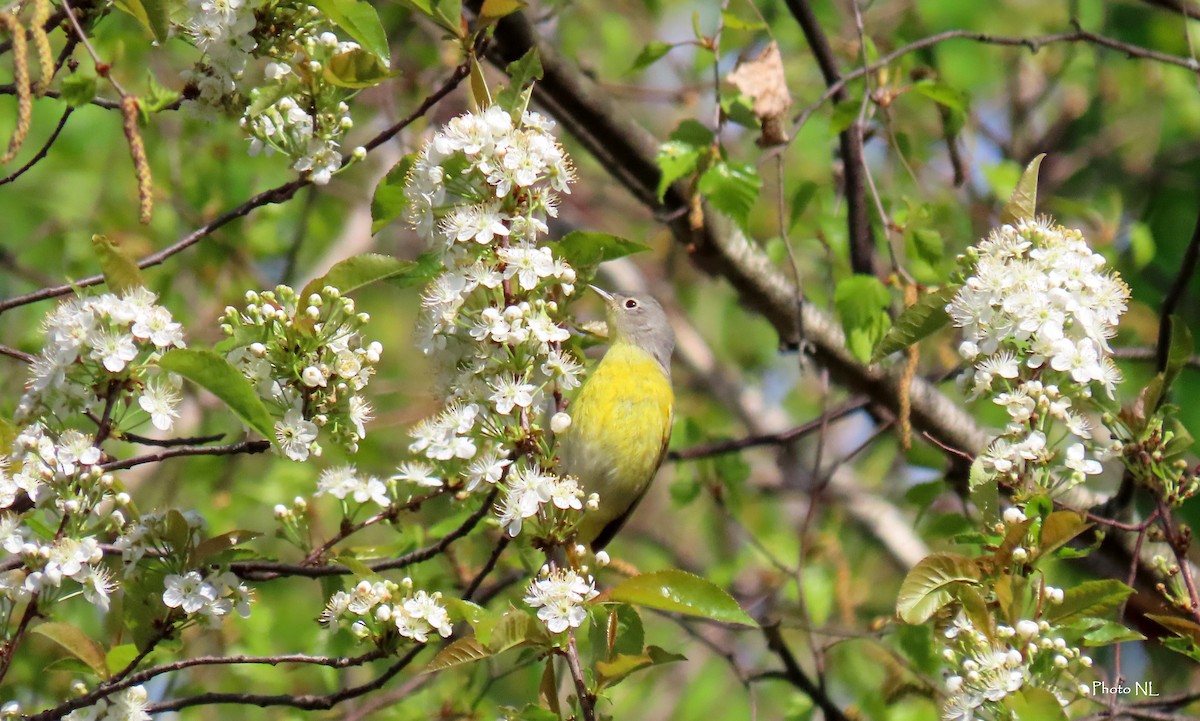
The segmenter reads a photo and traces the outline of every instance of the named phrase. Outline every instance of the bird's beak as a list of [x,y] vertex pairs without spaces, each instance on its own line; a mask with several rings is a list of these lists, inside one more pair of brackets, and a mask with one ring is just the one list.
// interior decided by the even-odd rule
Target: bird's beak
[[588,288],[590,288],[604,299],[606,303],[611,305],[615,300],[612,295],[606,291],[594,285],[589,284]]

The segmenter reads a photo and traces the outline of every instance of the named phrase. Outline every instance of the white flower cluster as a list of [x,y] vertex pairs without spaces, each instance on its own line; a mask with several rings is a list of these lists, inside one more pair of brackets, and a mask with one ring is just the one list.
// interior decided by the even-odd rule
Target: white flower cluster
[[137,685],[124,689],[98,701],[95,705],[75,710],[64,717],[66,721],[150,721],[151,717],[147,710],[148,696],[144,686]]
[[582,576],[571,569],[553,569],[543,567],[541,577],[533,581],[524,600],[531,607],[538,608],[538,618],[543,621],[551,632],[556,633],[580,626],[587,617],[583,604],[598,595],[593,579],[589,576]]
[[[1090,694],[1091,686],[1081,681],[1093,661],[1056,633],[1048,622],[1023,619],[1011,626],[999,625],[989,634],[976,627],[962,611],[942,634],[947,646],[943,651],[943,659],[951,665],[945,681],[946,698],[941,717],[947,721],[968,721],[1008,717],[995,711],[1007,696],[1025,687],[1037,687],[1050,691],[1064,707],[1076,699]],[[1057,602],[1061,603],[1061,590],[1057,590]]]
[[317,486],[316,496],[328,494],[340,500],[349,498],[358,503],[373,502],[382,507],[388,507],[392,501],[388,494],[389,489],[386,483],[374,476],[361,475],[353,465],[343,465],[325,469],[321,472]]
[[223,616],[235,610],[243,619],[250,616],[250,604],[253,598],[252,592],[233,573],[213,571],[204,576],[195,570],[182,574],[169,574],[164,579],[163,603],[169,608],[180,609],[189,616],[198,617],[206,626],[218,626]]
[[[449,401],[441,413],[415,426],[409,451],[419,458],[401,465],[395,478],[422,485],[461,484],[466,491],[501,483],[504,490],[497,508],[504,526],[512,536],[520,532],[523,521],[541,513],[548,503],[559,509],[582,509],[577,481],[552,474],[553,452],[532,442],[551,392],[578,387],[583,366],[562,344],[570,338],[561,301],[574,293],[575,271],[545,243],[548,218],[556,216],[559,195],[573,178],[572,166],[551,131],[552,122],[537,113],[493,107],[454,118],[428,142],[414,162],[407,179],[410,222],[440,256],[447,270],[426,287],[418,336],[421,349],[436,360],[440,373],[437,391]],[[528,460],[514,465],[518,447]],[[570,424],[564,417],[555,423],[562,429]]]
[[[204,119],[214,119],[219,111],[241,114],[241,124],[251,139],[250,153],[279,151],[293,161],[292,168],[306,174],[315,184],[325,185],[342,166],[339,144],[353,124],[346,102],[356,90],[325,71],[332,67],[360,67],[364,51],[357,43],[339,40],[328,20],[317,8],[305,2],[264,3],[259,0],[189,0],[187,17],[180,23],[186,37],[204,53],[202,60],[185,76],[192,88],[186,95],[186,106]],[[263,68],[264,85],[253,87],[244,79],[249,65],[256,57],[267,60]],[[254,33],[260,20],[270,27],[270,31]]]
[[[411,579],[405,577],[400,584],[390,581],[360,581],[350,592],[340,591],[332,595],[318,621],[324,626],[335,630],[342,621],[350,621],[352,633],[358,637],[380,639],[393,629],[400,636],[421,643],[427,643],[431,635],[436,634],[444,638],[451,635],[453,628],[449,613],[441,601],[440,593],[429,594],[421,589],[413,593]],[[402,591],[406,594],[395,603],[390,603]]]
[[118,392],[110,417],[116,419],[126,418],[125,411],[136,395],[137,406],[146,412],[158,430],[169,430],[178,416],[176,408],[179,402],[178,380],[161,377],[153,367],[154,360],[168,349],[185,347],[181,325],[173,320],[171,313],[157,302],[157,295],[143,287],[135,287],[120,295],[109,293],[94,297],[75,297],[60,304],[45,320],[45,345],[32,365],[27,387],[15,413],[18,424],[49,415],[61,418],[102,411],[110,393]]
[[1101,470],[1100,462],[1114,451],[1104,429],[1094,430],[1084,414],[1093,409],[1092,384],[1099,384],[1111,397],[1122,376],[1110,357],[1109,342],[1128,301],[1129,289],[1115,273],[1104,271],[1105,258],[1091,251],[1079,232],[1052,224],[1047,218],[1001,226],[968,253],[969,275],[946,309],[955,324],[965,331],[959,353],[974,365],[974,373],[964,379],[974,397],[989,393],[1008,413],[1011,422],[982,457],[984,469],[1013,485],[1037,486],[1053,490],[1068,487]]
[[364,343],[359,332],[370,316],[355,312],[354,302],[330,286],[302,301],[291,287],[279,285],[274,291],[247,292],[245,309],[226,307],[221,328],[236,344],[225,356],[253,382],[260,397],[276,410],[276,439],[281,453],[298,462],[323,452],[318,436],[323,429],[332,441],[354,452],[366,432],[365,425],[372,417],[372,408],[359,392],[366,387],[383,350],[379,342]]
[[109,610],[111,594],[117,586],[109,571],[102,563],[103,555],[99,541],[93,536],[76,537],[65,536],[49,542],[40,542],[34,532],[15,514],[4,514],[0,519],[0,547],[23,562],[23,567],[6,572],[0,579],[0,597],[9,608],[37,593],[49,602],[51,592],[62,587],[65,578],[78,584],[86,601],[104,611]]

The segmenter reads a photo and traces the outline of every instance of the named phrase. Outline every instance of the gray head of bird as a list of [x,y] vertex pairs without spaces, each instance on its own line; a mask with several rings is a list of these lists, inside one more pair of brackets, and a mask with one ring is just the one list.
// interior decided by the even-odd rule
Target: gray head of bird
[[656,360],[665,373],[670,374],[670,360],[675,344],[675,334],[664,310],[657,300],[645,294],[611,293],[591,285],[591,288],[604,299],[606,306],[606,319],[612,343],[628,343],[646,352]]

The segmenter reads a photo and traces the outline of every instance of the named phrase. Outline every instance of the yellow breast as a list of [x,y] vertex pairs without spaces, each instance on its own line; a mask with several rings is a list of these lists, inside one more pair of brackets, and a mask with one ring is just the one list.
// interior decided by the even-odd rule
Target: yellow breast
[[578,477],[586,493],[597,492],[600,497],[600,509],[586,514],[578,535],[579,542],[588,543],[607,525],[627,512],[641,497],[656,473],[670,434],[674,396],[668,377],[650,355],[633,345],[618,342],[611,347],[590,376],[568,410],[573,422],[563,441],[562,454],[564,472]]

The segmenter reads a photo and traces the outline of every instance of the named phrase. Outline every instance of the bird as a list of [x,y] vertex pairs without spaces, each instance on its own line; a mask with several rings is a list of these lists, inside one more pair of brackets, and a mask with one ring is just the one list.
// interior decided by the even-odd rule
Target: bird
[[586,494],[598,493],[599,507],[586,513],[576,529],[575,543],[589,545],[594,553],[602,550],[624,525],[647,491],[666,454],[673,420],[674,398],[669,365],[676,337],[661,304],[645,294],[610,293],[591,285],[605,301],[610,346],[568,407],[571,423],[561,438],[560,455],[561,467],[565,474],[577,477]]

